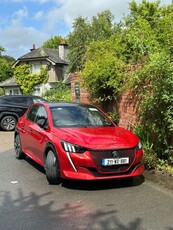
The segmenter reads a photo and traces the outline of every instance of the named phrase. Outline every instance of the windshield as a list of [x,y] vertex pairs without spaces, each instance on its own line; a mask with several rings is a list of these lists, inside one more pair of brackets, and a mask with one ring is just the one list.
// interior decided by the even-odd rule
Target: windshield
[[114,126],[106,116],[102,113],[95,107],[86,105],[80,105],[76,106],[68,106],[52,107],[51,110],[53,123],[55,127],[97,127]]

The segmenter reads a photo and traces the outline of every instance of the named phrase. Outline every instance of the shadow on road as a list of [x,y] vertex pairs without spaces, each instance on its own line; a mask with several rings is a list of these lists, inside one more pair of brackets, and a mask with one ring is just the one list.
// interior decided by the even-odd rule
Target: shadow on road
[[[103,230],[107,229],[130,230],[143,230],[142,224],[142,220],[139,218],[134,219],[127,225],[121,222],[117,215],[118,211],[116,210],[103,211],[99,209],[95,211],[89,210],[85,207],[85,204],[70,204],[68,203],[62,204],[62,207],[54,208],[54,201],[50,201],[46,203],[42,202],[46,196],[50,196],[50,193],[44,193],[40,195],[33,192],[28,195],[24,195],[21,189],[18,189],[17,193],[17,198],[13,199],[11,192],[0,192],[0,197],[2,201],[0,208],[0,223],[1,229],[8,230],[31,229],[54,230],[56,229],[65,230],[69,229],[74,230],[78,230],[85,229],[89,230],[96,229]],[[62,199],[58,196],[56,201],[57,203]]]
[[64,187],[69,188],[67,189],[82,190],[86,190],[91,191],[98,190],[115,189],[137,186],[141,185],[145,180],[144,176],[141,175],[141,176],[131,179],[113,179],[109,180],[93,181],[86,181],[68,180],[63,180],[62,185]]
[[37,164],[37,163],[27,156],[26,156],[24,160],[32,166],[30,167],[33,167],[41,173],[45,174],[45,170],[44,169],[41,165]]

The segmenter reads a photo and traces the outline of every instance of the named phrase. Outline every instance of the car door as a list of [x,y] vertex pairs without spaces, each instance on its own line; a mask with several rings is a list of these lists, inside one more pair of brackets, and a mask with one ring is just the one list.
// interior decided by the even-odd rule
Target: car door
[[23,151],[27,153],[31,156],[33,151],[33,142],[32,144],[33,139],[32,134],[32,125],[35,124],[36,117],[38,109],[39,109],[39,105],[38,104],[34,104],[36,105],[31,106],[29,110],[26,115],[26,119],[24,121],[21,125],[21,131],[22,133],[21,138]]
[[[30,123],[29,130],[30,149],[30,150],[34,156],[35,157],[37,158],[37,162],[41,164],[43,164],[44,156],[44,149],[47,142],[47,137],[49,133],[49,128],[45,129],[41,128],[37,123],[38,120],[40,119],[44,119],[48,122],[48,117],[46,109],[43,105],[39,105],[38,108],[35,118],[34,122]],[[48,123],[47,125],[48,128]]]

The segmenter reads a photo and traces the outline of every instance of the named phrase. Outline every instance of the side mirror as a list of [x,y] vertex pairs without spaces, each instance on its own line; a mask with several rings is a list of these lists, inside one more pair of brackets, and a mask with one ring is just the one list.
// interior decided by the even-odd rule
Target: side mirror
[[40,128],[47,129],[48,128],[47,123],[47,118],[39,118],[36,123],[37,123],[37,124]]

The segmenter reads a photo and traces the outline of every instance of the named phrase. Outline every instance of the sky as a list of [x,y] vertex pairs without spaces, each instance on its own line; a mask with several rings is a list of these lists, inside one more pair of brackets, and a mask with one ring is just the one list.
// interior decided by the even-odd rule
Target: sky
[[[0,0],[0,46],[5,47],[5,52],[1,53],[4,55],[8,55],[13,57],[16,59],[25,54],[29,52],[34,43],[37,49],[46,41],[50,38],[56,35],[60,35],[65,37],[69,34],[72,29],[72,25],[75,18],[81,16],[90,20],[92,16],[95,16],[105,10],[110,10],[113,14],[117,22],[124,16],[129,13],[129,9],[128,4],[131,0]],[[172,0],[161,0],[161,5],[167,5],[172,3]],[[139,4],[142,0],[136,0]],[[155,0],[150,0],[148,1],[152,2]]]

